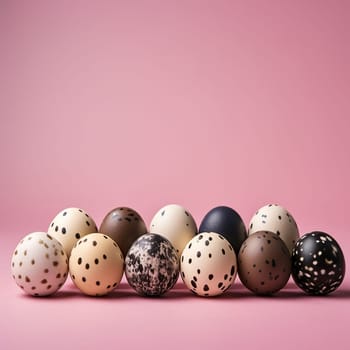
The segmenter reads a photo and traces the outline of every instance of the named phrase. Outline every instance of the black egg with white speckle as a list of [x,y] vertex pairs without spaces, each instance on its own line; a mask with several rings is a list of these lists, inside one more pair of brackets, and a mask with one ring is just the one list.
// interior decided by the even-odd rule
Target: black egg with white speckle
[[125,273],[129,284],[138,294],[146,296],[160,296],[172,288],[178,279],[179,273],[179,260],[176,250],[168,240],[159,234],[149,234],[143,235],[133,243],[126,256],[125,263]]
[[344,278],[345,272],[345,261],[343,253],[339,245],[334,238],[324,232],[317,231],[306,234],[297,241],[292,254],[292,276],[295,282],[301,289],[310,294],[317,295],[326,295],[336,290],[341,284]]

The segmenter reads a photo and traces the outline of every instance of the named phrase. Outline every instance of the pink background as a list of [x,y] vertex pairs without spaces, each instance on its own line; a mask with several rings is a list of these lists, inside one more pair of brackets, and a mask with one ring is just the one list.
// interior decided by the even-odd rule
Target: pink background
[[300,347],[348,349],[350,281],[348,276],[338,292],[327,298],[308,298],[291,284],[275,298],[256,298],[238,284],[223,297],[208,300],[194,297],[181,284],[165,298],[152,300],[137,297],[125,284],[106,299],[83,298],[69,282],[55,298],[35,299],[25,297],[12,281],[9,271],[11,253],[20,238],[29,232],[47,229],[49,222],[63,207],[76,206],[86,209],[99,225],[105,213],[115,206],[128,205],[139,211],[148,223],[158,209],[169,202],[187,206],[198,222],[211,207],[222,204],[234,207],[247,222],[257,208],[270,202],[280,203],[292,212],[302,233],[317,229],[328,231],[339,241],[346,256],[350,256],[350,239],[348,233],[349,201],[350,105],[350,3],[346,1],[114,1],[20,1],[0,0],[0,90],[1,238],[1,295],[0,348],[5,349],[44,347],[59,349],[85,343],[85,348],[136,346],[143,348],[212,348],[216,346],[294,349]]

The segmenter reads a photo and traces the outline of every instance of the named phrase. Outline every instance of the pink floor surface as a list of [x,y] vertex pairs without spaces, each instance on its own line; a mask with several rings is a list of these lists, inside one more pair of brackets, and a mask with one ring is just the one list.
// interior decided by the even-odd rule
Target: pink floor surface
[[69,279],[61,290],[53,296],[45,298],[34,298],[26,295],[12,282],[9,265],[12,248],[9,244],[5,254],[1,256],[2,276],[1,307],[2,315],[0,327],[1,331],[0,349],[72,349],[76,348],[91,349],[105,348],[171,349],[212,349],[217,347],[231,349],[327,349],[349,349],[348,329],[350,306],[350,280],[347,276],[340,289],[326,297],[315,297],[309,296],[300,291],[291,279],[284,290],[272,297],[258,297],[249,292],[237,280],[232,288],[220,297],[210,298],[197,297],[187,290],[182,282],[178,282],[175,288],[161,298],[147,298],[138,296],[128,285],[124,278],[117,289],[105,297],[95,298],[82,295]]

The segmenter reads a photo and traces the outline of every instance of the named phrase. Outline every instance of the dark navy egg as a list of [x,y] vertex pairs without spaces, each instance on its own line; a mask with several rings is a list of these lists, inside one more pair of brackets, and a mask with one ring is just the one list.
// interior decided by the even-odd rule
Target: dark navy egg
[[234,249],[236,254],[238,254],[241,246],[247,237],[247,232],[243,220],[237,212],[231,208],[224,206],[220,206],[215,208],[214,208],[207,213],[201,223],[199,229],[199,233],[204,232],[215,232],[220,234],[226,238],[230,242]]
[[329,234],[322,232],[317,231],[306,234],[297,241],[292,254],[292,276],[295,282],[301,289],[310,294],[319,295],[329,294],[337,289],[343,281],[345,273],[345,261],[343,253],[338,243]]
[[125,272],[127,280],[130,286],[135,289],[137,293],[147,296],[158,296],[163,294],[173,287],[177,280],[179,275],[179,262],[177,253],[175,249],[167,239],[157,234],[144,234],[133,243],[125,258]]

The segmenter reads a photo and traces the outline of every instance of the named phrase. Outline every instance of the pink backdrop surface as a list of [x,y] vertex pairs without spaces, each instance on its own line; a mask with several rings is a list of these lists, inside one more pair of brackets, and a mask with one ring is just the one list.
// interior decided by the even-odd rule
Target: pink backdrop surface
[[29,232],[45,230],[56,213],[65,207],[78,206],[88,211],[99,225],[105,213],[115,206],[127,205],[139,211],[148,223],[158,208],[169,203],[179,203],[188,208],[199,223],[206,212],[214,206],[224,204],[235,208],[247,223],[256,209],[270,202],[277,202],[289,209],[303,233],[318,229],[331,233],[342,246],[347,262],[350,255],[349,223],[350,79],[350,3],[346,1],[107,1],[18,1],[0,0],[0,128],[1,292],[0,349],[77,347],[92,348],[209,348],[328,348],[349,349],[350,278],[331,296],[324,298],[307,297],[290,282],[285,290],[271,298],[256,298],[238,283],[224,297],[211,299],[196,298],[180,283],[166,297],[159,299],[140,298],[124,283],[108,297],[97,299],[81,296],[69,281],[56,297],[41,299],[28,298],[11,282],[10,257],[19,239]]

